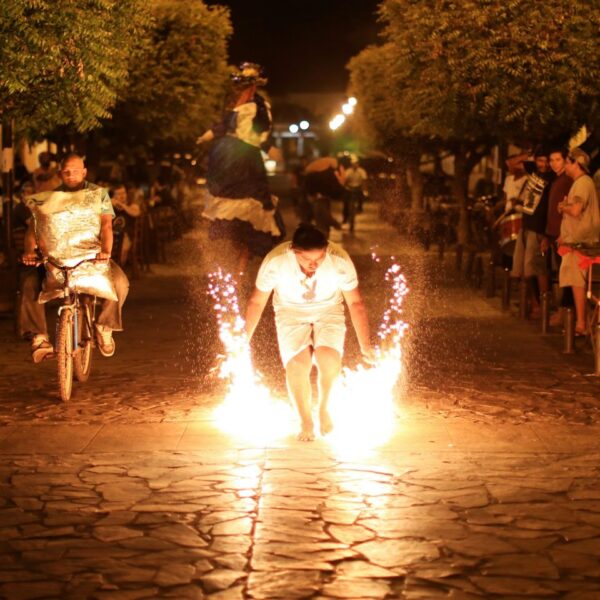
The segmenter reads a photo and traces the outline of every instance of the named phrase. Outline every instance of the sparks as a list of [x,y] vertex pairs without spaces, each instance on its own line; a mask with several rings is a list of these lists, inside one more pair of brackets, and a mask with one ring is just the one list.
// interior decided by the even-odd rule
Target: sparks
[[[332,445],[345,454],[360,451],[382,445],[388,440],[393,430],[396,414],[397,389],[403,382],[402,340],[409,325],[402,319],[402,303],[409,290],[404,276],[398,264],[394,263],[386,270],[385,281],[391,284],[391,294],[377,334],[380,341],[377,351],[377,363],[368,369],[359,365],[355,370],[344,368],[331,399],[331,412],[336,427],[330,438]],[[378,257],[373,253],[373,259],[378,262]]]
[[274,398],[252,366],[250,347],[244,327],[244,320],[240,314],[236,282],[232,275],[219,270],[209,275],[208,293],[213,298],[219,331],[219,336],[224,346],[224,354],[219,357],[218,375],[229,382],[224,402],[216,408],[213,416],[217,426],[231,435],[259,443],[264,443],[292,433],[293,424],[293,413],[289,405],[280,399]]
[[[344,368],[332,394],[330,408],[335,426],[334,432],[327,438],[333,447],[342,452],[346,452],[371,448],[385,443],[391,434],[395,419],[397,390],[403,379],[402,341],[408,326],[402,319],[402,305],[409,288],[398,264],[393,262],[386,272],[385,281],[391,285],[391,294],[378,331],[377,362],[373,367],[358,366],[354,369]],[[239,307],[236,284],[231,275],[220,270],[210,274],[208,292],[212,298],[224,351],[217,368],[219,376],[229,383],[224,402],[215,409],[214,418],[218,427],[232,435],[263,444],[295,433],[296,419],[289,403],[273,396],[252,366],[250,349]],[[373,252],[372,257],[375,262],[380,262],[380,258]]]

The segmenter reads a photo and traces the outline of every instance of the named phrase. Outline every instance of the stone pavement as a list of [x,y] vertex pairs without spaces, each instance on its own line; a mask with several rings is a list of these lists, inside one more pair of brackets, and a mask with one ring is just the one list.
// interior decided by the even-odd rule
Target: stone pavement
[[[383,263],[373,263],[368,255],[375,249],[383,258],[394,254],[405,269],[411,290],[405,311],[410,330],[406,348],[407,384],[403,390],[392,437],[379,447],[339,446],[324,439],[308,445],[285,437],[268,443],[235,438],[218,430],[211,416],[224,391],[211,372],[219,346],[210,306],[204,293],[206,268],[196,259],[207,243],[200,228],[173,249],[172,262],[134,284],[126,315],[127,330],[117,338],[118,356],[108,361],[97,356],[89,383],[77,387],[71,403],[58,404],[52,385],[53,363],[34,368],[27,360],[27,345],[14,343],[9,320],[0,322],[0,487],[0,598],[218,598],[349,598],[465,599],[600,598],[600,428],[597,424],[600,388],[596,379],[584,377],[587,356],[563,357],[552,340],[544,342],[533,328],[501,314],[498,304],[454,282],[448,269],[377,221],[375,207],[368,205],[367,214],[359,217],[356,235],[341,238],[357,262],[374,322],[380,313],[385,294],[381,286]],[[281,367],[273,361],[273,328],[267,316],[256,333],[255,359],[271,388],[283,391]],[[347,360],[356,363],[356,343],[349,335]]]

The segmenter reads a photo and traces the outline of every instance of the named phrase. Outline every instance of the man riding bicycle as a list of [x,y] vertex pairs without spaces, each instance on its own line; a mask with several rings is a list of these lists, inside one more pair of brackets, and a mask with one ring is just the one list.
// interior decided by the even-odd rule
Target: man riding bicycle
[[[89,214],[90,206],[81,207],[83,230],[78,230],[82,237],[91,240],[90,247],[95,250],[95,259],[101,261],[110,261],[112,278],[118,301],[102,299],[100,312],[96,320],[96,340],[101,354],[107,358],[115,354],[115,343],[111,333],[122,330],[122,307],[129,291],[129,282],[124,272],[115,262],[110,260],[113,242],[112,220],[114,213],[108,191],[86,181],[87,171],[82,157],[76,154],[70,154],[62,161],[60,175],[63,182],[54,192],[78,192],[82,190],[101,190],[101,193],[85,196],[99,205],[91,207],[99,218],[90,220],[82,216],[86,210]],[[49,340],[44,306],[38,300],[45,274],[43,269],[39,268],[40,257],[36,249],[44,253],[36,236],[34,219],[30,217],[24,243],[23,263],[31,267],[23,274],[21,286],[21,304],[19,318],[19,326],[21,335],[32,339],[32,358],[35,363],[41,362],[45,357],[53,352],[53,347]],[[70,207],[70,211],[77,210],[76,205]]]

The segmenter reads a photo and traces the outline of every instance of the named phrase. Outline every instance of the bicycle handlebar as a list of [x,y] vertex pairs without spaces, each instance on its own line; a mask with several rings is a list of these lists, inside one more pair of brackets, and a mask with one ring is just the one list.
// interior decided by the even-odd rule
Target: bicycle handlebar
[[41,261],[36,261],[34,265],[31,265],[37,267],[48,263],[57,268],[61,270],[69,271],[74,269],[86,262],[106,262],[106,259],[100,259],[94,258],[88,259],[84,259],[80,261],[75,265],[69,266],[60,265],[54,261],[49,257],[44,257]]

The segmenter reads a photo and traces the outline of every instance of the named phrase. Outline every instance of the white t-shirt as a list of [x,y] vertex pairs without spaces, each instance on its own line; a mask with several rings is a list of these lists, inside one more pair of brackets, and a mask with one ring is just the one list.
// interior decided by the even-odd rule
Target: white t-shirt
[[566,243],[584,243],[595,244],[600,238],[600,214],[599,203],[595,185],[590,175],[582,175],[573,182],[568,194],[566,204],[572,205],[578,202],[583,203],[582,211],[578,217],[573,217],[564,212],[561,223],[560,240]]
[[302,272],[291,246],[291,242],[285,242],[272,250],[264,259],[257,276],[256,287],[263,292],[274,291],[273,304],[276,312],[281,309],[296,309],[300,311],[318,311],[343,303],[343,293],[355,289],[358,285],[356,270],[347,252],[336,244],[329,242],[324,260],[312,276],[308,277]]
[[366,172],[363,168],[359,167],[357,168],[350,168],[345,171],[344,178],[344,185],[348,188],[358,188],[362,187],[367,178]]
[[505,195],[505,211],[509,211],[512,206],[512,200],[518,198],[527,180],[527,175],[525,174],[517,179],[516,180],[514,175],[510,174],[506,176],[503,188]]

